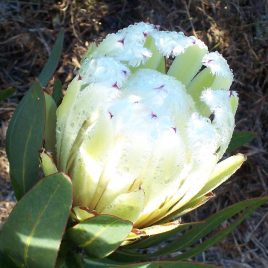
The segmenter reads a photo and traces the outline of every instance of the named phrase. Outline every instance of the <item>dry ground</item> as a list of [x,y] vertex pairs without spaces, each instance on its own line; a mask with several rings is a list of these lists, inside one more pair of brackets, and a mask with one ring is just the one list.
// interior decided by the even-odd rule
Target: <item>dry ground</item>
[[[268,91],[268,3],[264,0],[232,0],[228,1],[206,0],[122,0],[52,1],[10,1],[0,0],[0,88],[14,87],[17,91],[12,97],[0,106],[0,178],[1,195],[0,200],[0,222],[4,219],[14,205],[14,199],[10,186],[8,175],[8,167],[4,152],[5,134],[8,122],[18,102],[31,82],[39,73],[47,58],[59,29],[64,28],[65,32],[64,50],[61,63],[56,75],[66,84],[72,77],[74,69],[79,61],[89,42],[103,37],[109,32],[115,31],[134,22],[145,21],[161,25],[161,29],[182,31],[189,34],[198,36],[209,46],[210,50],[219,50],[227,59],[236,76],[232,89],[238,91],[240,98],[240,106],[237,116],[237,129],[250,130],[256,132],[256,137],[251,143],[240,150],[248,155],[248,161],[232,179],[217,191],[217,197],[206,206],[196,211],[190,216],[194,219],[201,219],[221,208],[247,198],[268,194],[268,131]],[[268,205],[256,210],[252,217],[241,225],[235,232],[221,243],[197,258],[199,260],[227,267],[268,267]]]

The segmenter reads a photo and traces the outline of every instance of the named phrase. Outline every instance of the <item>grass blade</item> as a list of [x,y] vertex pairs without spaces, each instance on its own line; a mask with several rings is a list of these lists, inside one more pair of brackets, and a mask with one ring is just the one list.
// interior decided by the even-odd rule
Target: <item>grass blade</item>
[[63,44],[64,37],[64,33],[62,30],[58,35],[55,43],[53,47],[50,55],[48,60],[38,77],[40,83],[42,87],[45,87],[51,78],[56,69],[61,55]]
[[233,134],[232,138],[228,147],[226,151],[227,153],[231,153],[237,149],[245,144],[249,143],[255,137],[255,133],[250,131],[235,131]]
[[2,101],[6,99],[12,95],[15,91],[15,89],[10,87],[9,88],[1,90],[0,93],[0,101]]

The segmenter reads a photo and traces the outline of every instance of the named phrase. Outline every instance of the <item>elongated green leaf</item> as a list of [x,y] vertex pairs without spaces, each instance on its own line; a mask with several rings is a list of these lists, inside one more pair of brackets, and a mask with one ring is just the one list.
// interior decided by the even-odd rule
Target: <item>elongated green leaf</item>
[[203,252],[208,249],[215,244],[220,241],[230,233],[243,221],[252,214],[257,207],[253,207],[253,208],[243,212],[234,222],[227,227],[219,231],[214,235],[201,244],[196,246],[193,248],[178,256],[172,259],[183,260],[200,254]]
[[62,50],[64,37],[64,33],[62,30],[58,35],[55,43],[53,47],[50,55],[48,60],[46,64],[42,70],[38,78],[40,82],[41,86],[45,87],[55,71],[57,67],[60,57]]
[[45,130],[45,146],[46,150],[50,152],[55,155],[56,139],[56,111],[57,107],[55,102],[53,98],[49,95],[46,92],[45,94],[46,113]]
[[[147,259],[166,255],[175,252],[188,250],[187,249],[202,238],[216,229],[221,223],[230,218],[240,213],[244,213],[237,221],[236,225],[230,225],[230,228],[220,235],[215,237],[208,240],[207,244],[204,244],[204,250],[214,243],[218,242],[225,236],[232,231],[234,227],[238,225],[241,221],[245,219],[247,212],[251,213],[255,209],[263,204],[268,201],[268,197],[260,197],[262,198],[257,198],[243,201],[224,209],[217,213],[211,216],[203,222],[191,226],[193,227],[177,238],[177,239],[163,247],[159,248],[155,253],[149,254],[144,254],[137,252],[134,247],[135,243],[131,248],[125,247],[118,250],[110,256],[113,260],[129,262],[137,260],[141,261]],[[169,238],[175,235],[174,231],[176,231],[176,229],[169,233]],[[140,244],[143,249],[146,244],[146,239],[143,245],[141,241]],[[197,254],[201,252],[201,247],[196,249]],[[152,241],[153,242],[154,237],[151,237]],[[147,245],[152,246],[150,243]],[[185,259],[188,255],[186,255]]]
[[198,267],[209,268],[213,268],[214,266],[195,262],[175,261],[157,261],[137,263],[132,263],[124,264],[126,263],[115,262],[109,259],[96,259],[85,257],[87,258],[83,258],[79,255],[73,253],[66,257],[65,263],[64,263],[56,268],[114,268],[128,267],[135,268],[143,268],[147,267],[152,268],[158,268],[162,267],[163,268],[178,268],[176,267],[184,268],[193,268]]
[[130,232],[132,228],[132,223],[113,216],[105,215],[101,215],[89,219],[82,222],[69,229],[68,234],[71,239],[80,247],[85,249],[86,252],[90,255],[98,258],[102,258],[110,254],[119,247],[122,242],[127,237]]
[[99,268],[108,268],[121,267],[123,266],[118,266],[111,264],[101,262],[97,260],[87,260],[86,264],[85,264],[84,268],[92,268],[90,267]]
[[107,268],[125,267],[136,268],[196,268],[200,267],[205,268],[211,268],[215,266],[210,265],[202,264],[194,262],[172,261],[157,261],[138,263],[134,263],[122,264],[107,262],[102,262],[98,260],[94,260],[86,258],[84,261],[85,261],[85,268],[89,268],[94,267],[98,268],[98,267],[102,268],[106,267]]
[[210,268],[214,267],[214,266],[203,264],[198,263],[194,262],[190,263],[191,262],[173,261],[156,261],[154,262],[141,263],[126,265],[120,265],[120,267],[140,268],[181,268],[196,268],[200,267],[205,268]]
[[62,91],[62,82],[58,79],[57,79],[54,84],[54,88],[52,96],[56,104],[59,105],[61,100],[63,96]]
[[255,133],[250,131],[235,131],[233,134],[233,135],[227,150],[226,152],[230,153],[234,151],[243,145],[250,142],[255,137]]
[[125,248],[130,249],[143,249],[147,248],[151,246],[154,246],[158,244],[171,237],[173,237],[179,232],[183,231],[188,228],[196,224],[201,224],[199,223],[185,223],[187,224],[182,224],[177,227],[176,228],[171,230],[164,233],[153,235],[149,237],[133,243],[133,244],[128,245],[123,247],[125,250]]
[[183,235],[173,242],[169,244],[165,247],[160,249],[152,255],[157,256],[185,249],[193,244],[210,233],[214,230],[223,222],[241,212],[252,208],[256,208],[261,205],[268,201],[268,197],[262,197],[260,198],[256,198],[243,201],[226,208],[220,211],[206,219],[204,223],[195,226]]
[[45,124],[45,101],[43,91],[38,83],[34,83],[31,87],[18,106],[10,122],[7,133],[7,142],[6,146],[7,154],[10,165],[10,174],[13,188],[15,192],[17,199],[19,199],[38,181],[39,161],[39,151],[42,146],[42,142]]
[[4,225],[0,234],[0,252],[5,255],[9,256],[16,264],[19,267],[53,268],[55,264],[63,233],[67,222],[72,202],[72,186],[68,177],[61,173],[58,173],[43,179],[37,184],[19,201]]
[[[7,152],[10,165],[10,174],[12,183],[17,199],[21,198],[36,182],[38,178],[37,174],[39,170],[38,165],[39,165],[38,152],[42,145],[42,141],[45,124],[45,104],[44,95],[42,91],[41,86],[46,86],[57,66],[60,56],[62,48],[64,35],[63,32],[60,32],[55,43],[48,61],[38,77],[41,87],[37,82],[33,84],[17,108],[10,123],[7,134]],[[48,105],[49,109],[47,115],[51,121],[49,124],[50,127],[54,122],[51,117],[52,105]],[[52,138],[47,142],[48,147],[52,148]],[[48,130],[49,134],[52,131]]]
[[194,222],[192,223],[188,223],[179,225],[178,227],[170,231],[163,233],[155,235],[153,235],[146,239],[142,239],[142,240],[137,242],[123,247],[114,252],[109,258],[113,259],[114,260],[119,260],[124,262],[139,261],[143,261],[148,260],[148,257],[150,257],[150,254],[146,254],[135,251],[135,249],[144,249],[152,246],[156,246],[166,240],[171,238],[175,236],[180,232],[184,231],[189,228],[190,228],[195,225],[201,224],[204,222]]
[[[85,264],[81,256],[72,252],[68,252],[68,254],[66,254],[59,262],[59,258],[58,257],[56,268],[85,268]],[[95,267],[94,265],[93,267]]]
[[3,89],[0,91],[0,101],[2,101],[6,99],[12,95],[15,91],[15,89],[10,87],[11,88]]
[[5,253],[5,255],[0,252],[0,267],[7,268],[17,268],[17,267]]
[[61,262],[56,265],[57,268],[86,268],[91,267],[89,268],[108,267],[122,267],[117,265],[122,264],[111,260],[104,258],[106,259],[97,259],[85,257],[85,256],[76,252],[72,251],[69,252],[63,257]]

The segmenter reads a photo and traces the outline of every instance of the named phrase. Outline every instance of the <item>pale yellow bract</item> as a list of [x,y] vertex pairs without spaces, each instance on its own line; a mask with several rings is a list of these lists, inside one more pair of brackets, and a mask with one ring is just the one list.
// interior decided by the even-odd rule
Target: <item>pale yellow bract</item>
[[[211,191],[231,176],[241,165],[246,158],[239,154],[219,162],[228,147],[235,125],[234,118],[238,103],[237,94],[229,89],[233,80],[233,75],[225,59],[217,52],[209,53],[206,44],[194,37],[186,37],[183,33],[160,31],[153,24],[139,23],[121,30],[117,33],[108,35],[98,46],[92,44],[82,63],[78,74],[69,85],[62,103],[57,110],[56,151],[57,169],[71,175],[74,192],[74,207],[83,207],[101,214],[110,214],[132,221],[136,228],[142,228],[180,216],[206,202],[211,196]],[[166,71],[165,58],[174,58],[171,66]],[[46,165],[50,167],[44,171],[55,170],[55,166]],[[43,163],[47,162],[47,156],[43,155]]]

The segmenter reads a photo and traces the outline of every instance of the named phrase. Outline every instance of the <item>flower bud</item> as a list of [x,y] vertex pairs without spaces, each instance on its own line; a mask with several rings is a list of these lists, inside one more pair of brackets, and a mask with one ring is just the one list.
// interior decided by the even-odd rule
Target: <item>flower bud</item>
[[[234,77],[224,57],[217,52],[209,53],[206,44],[194,37],[187,37],[183,33],[160,31],[153,25],[145,23],[137,23],[108,36],[98,45],[90,48],[83,61],[78,74],[69,85],[62,103],[57,110],[57,124],[56,137],[57,165],[60,171],[66,172],[72,177],[74,196],[74,206],[81,206],[98,213],[111,214],[132,221],[137,228],[151,225],[178,211],[181,215],[186,207],[208,193],[235,172],[242,164],[244,157],[240,155],[235,156],[225,165],[220,163],[220,167],[224,167],[225,172],[219,172],[218,164],[229,144],[235,125],[234,118],[238,102],[237,93],[228,91]],[[165,61],[169,57],[174,60],[166,71]]]

